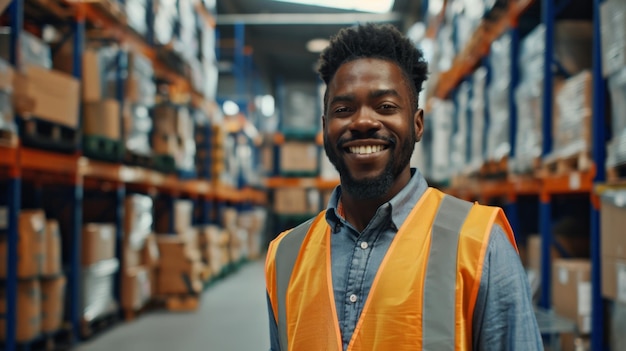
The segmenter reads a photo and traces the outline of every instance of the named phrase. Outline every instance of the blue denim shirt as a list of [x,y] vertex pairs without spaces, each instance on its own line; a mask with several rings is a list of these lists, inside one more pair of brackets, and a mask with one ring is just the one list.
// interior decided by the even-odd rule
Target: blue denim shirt
[[[332,278],[335,302],[344,351],[346,350],[363,308],[378,269],[396,233],[429,186],[419,171],[412,169],[413,175],[408,185],[391,200],[380,207],[366,228],[360,233],[337,213],[337,206],[341,193],[341,186],[337,187],[332,195],[327,208],[326,219],[332,231],[331,244]],[[482,276],[473,319],[473,349],[478,350],[543,350],[542,341],[533,310],[528,281],[516,251],[510,244],[502,228],[495,226],[492,230],[483,268]],[[271,307],[269,303],[271,351],[280,351],[276,321]]]

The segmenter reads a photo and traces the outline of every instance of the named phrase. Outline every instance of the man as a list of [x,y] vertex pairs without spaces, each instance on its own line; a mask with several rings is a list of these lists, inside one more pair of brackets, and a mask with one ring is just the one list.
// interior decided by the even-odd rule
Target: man
[[518,257],[512,231],[501,209],[473,204],[447,196],[429,187],[420,172],[409,165],[414,145],[423,135],[423,111],[417,107],[418,94],[427,75],[427,66],[420,51],[393,26],[368,24],[340,31],[320,57],[319,73],[327,86],[324,102],[323,130],[325,151],[339,172],[341,183],[334,191],[326,211],[292,230],[282,233],[270,244],[266,265],[266,274],[272,350],[320,351],[325,350],[538,350],[543,349],[530,298],[528,283]]

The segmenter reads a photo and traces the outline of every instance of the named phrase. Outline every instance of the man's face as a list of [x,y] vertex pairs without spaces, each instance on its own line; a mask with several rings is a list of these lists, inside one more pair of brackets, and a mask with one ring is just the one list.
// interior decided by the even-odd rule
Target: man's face
[[423,119],[421,110],[416,111],[411,104],[411,93],[400,67],[394,63],[379,59],[364,58],[351,61],[342,65],[328,84],[328,95],[324,125],[324,147],[329,158],[339,172],[343,189],[354,197],[364,199],[375,199],[400,190],[406,183],[410,177],[409,163],[416,141],[420,139],[423,131]]

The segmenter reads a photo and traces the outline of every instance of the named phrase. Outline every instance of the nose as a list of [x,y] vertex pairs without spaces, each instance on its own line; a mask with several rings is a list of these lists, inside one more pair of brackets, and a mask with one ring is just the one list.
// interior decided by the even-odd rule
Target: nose
[[363,107],[355,114],[353,116],[350,126],[351,131],[356,133],[360,133],[367,134],[377,130],[381,129],[382,125],[378,119],[375,112],[371,108]]

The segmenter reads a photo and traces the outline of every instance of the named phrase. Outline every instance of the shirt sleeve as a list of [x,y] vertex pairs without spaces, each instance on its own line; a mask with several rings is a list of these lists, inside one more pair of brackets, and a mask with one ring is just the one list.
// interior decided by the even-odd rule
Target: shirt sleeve
[[531,300],[531,295],[528,280],[518,255],[500,226],[495,225],[492,230],[483,266],[483,271],[473,318],[473,342],[474,350],[496,351],[509,350],[543,350],[543,345]]
[[266,294],[269,320],[270,332],[270,351],[280,351],[279,338],[278,329],[276,319],[274,315],[273,309],[268,294]]

